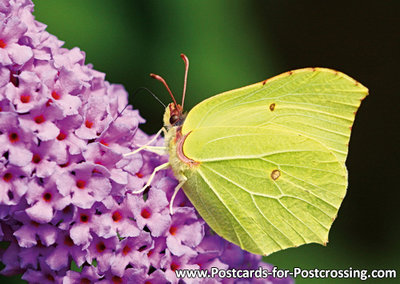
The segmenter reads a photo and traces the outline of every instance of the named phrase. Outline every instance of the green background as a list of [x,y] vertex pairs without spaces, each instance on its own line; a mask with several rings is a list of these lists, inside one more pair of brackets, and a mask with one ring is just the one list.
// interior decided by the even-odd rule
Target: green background
[[[399,116],[398,69],[400,45],[398,28],[399,14],[399,1],[240,1],[233,0],[217,1],[204,1],[184,0],[177,1],[69,0],[36,0],[35,13],[36,19],[48,25],[48,31],[67,43],[64,47],[71,48],[77,46],[87,53],[87,63],[92,63],[96,69],[106,73],[108,82],[123,84],[131,95],[140,87],[148,87],[166,103],[170,101],[167,93],[161,84],[147,76],[151,72],[162,75],[168,82],[179,102],[181,97],[184,69],[179,54],[184,52],[190,59],[189,81],[185,106],[188,110],[203,99],[218,93],[257,82],[289,70],[304,67],[328,67],[342,71],[355,78],[370,89],[370,95],[362,104],[357,116],[352,135],[347,163],[349,174],[349,185],[348,192],[331,232],[329,246],[308,245],[275,253],[264,260],[284,269],[293,268],[370,269],[387,268],[396,269],[399,275],[400,244],[399,240],[399,186],[395,181],[399,175]],[[131,102],[148,122],[141,128],[150,133],[155,133],[162,125],[161,121],[164,110],[147,92],[142,92],[131,98]],[[349,283],[360,282],[355,280],[314,280],[297,278],[296,283]],[[370,280],[366,283],[398,283],[399,277],[395,280]]]

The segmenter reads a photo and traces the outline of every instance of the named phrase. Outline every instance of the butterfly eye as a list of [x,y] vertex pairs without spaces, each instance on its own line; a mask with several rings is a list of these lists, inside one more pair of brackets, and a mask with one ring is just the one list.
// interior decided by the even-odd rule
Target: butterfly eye
[[171,116],[169,121],[171,125],[174,125],[178,120],[179,122],[179,118],[180,119],[178,115],[173,115]]

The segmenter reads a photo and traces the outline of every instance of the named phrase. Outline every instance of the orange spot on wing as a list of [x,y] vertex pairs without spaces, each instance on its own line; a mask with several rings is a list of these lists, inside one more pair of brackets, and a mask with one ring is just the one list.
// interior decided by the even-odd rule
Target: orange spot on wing
[[276,169],[272,171],[270,176],[272,176],[270,177],[274,180],[276,180],[281,176],[281,172],[278,170]]
[[272,104],[271,103],[269,107],[270,111],[274,111],[276,105],[277,104],[273,103]]

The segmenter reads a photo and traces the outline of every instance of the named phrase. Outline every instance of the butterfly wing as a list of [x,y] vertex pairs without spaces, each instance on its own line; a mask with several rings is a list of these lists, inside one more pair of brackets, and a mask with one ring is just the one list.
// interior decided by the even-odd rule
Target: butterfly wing
[[345,195],[347,184],[347,173],[344,163],[347,153],[347,145],[355,112],[367,90],[344,74],[321,68],[298,70],[278,76],[270,80],[218,95],[204,101],[190,111],[182,128],[182,133],[187,136],[183,144],[183,152],[186,157],[198,162],[195,166],[183,167],[182,173],[188,180],[183,186],[185,193],[211,228],[224,238],[251,252],[266,255],[278,250],[313,242],[323,244],[327,242],[329,230]]
[[324,68],[306,68],[288,72],[258,83],[217,95],[205,100],[196,106],[189,112],[182,129],[182,133],[185,134],[197,128],[220,126],[256,126],[261,127],[269,125],[275,125],[283,129],[308,136],[324,144],[335,153],[340,161],[344,163],[348,152],[348,144],[352,126],[356,112],[362,100],[368,94],[368,89],[343,73]]
[[190,153],[189,157],[201,163],[194,169],[189,169],[185,174],[189,180],[183,186],[185,193],[211,228],[224,238],[251,252],[265,255],[285,248],[313,242],[326,243],[330,227],[346,192],[346,170],[333,153],[323,145],[310,138],[271,127],[260,128],[254,127],[213,127],[196,129],[186,138],[183,150]]

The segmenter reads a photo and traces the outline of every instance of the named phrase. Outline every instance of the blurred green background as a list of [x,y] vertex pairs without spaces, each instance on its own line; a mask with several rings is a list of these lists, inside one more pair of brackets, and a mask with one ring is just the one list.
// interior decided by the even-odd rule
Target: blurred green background
[[[179,55],[182,51],[190,58],[190,66],[186,110],[211,95],[257,82],[295,68],[317,66],[333,68],[349,74],[370,89],[370,95],[362,104],[357,116],[352,135],[348,160],[349,180],[348,192],[331,232],[329,246],[308,245],[275,253],[264,260],[283,268],[299,267],[303,268],[364,269],[393,268],[400,274],[399,213],[400,186],[396,182],[399,176],[399,114],[398,70],[400,46],[398,25],[399,21],[400,1],[239,1],[235,0],[215,1],[179,1],[67,0],[35,0],[36,19],[48,25],[48,31],[67,43],[65,47],[71,48],[77,46],[87,53],[87,63],[92,63],[96,69],[106,73],[108,82],[123,84],[131,95],[139,87],[146,86],[167,103],[171,100],[161,84],[147,76],[151,72],[162,75],[166,79],[179,101],[182,92],[184,65]],[[129,99],[148,122],[141,128],[150,133],[155,133],[162,125],[163,108],[148,93],[143,92]],[[317,280],[296,278],[296,283],[354,283],[360,281],[331,279]],[[369,280],[368,283],[399,283],[399,277],[395,280]]]

